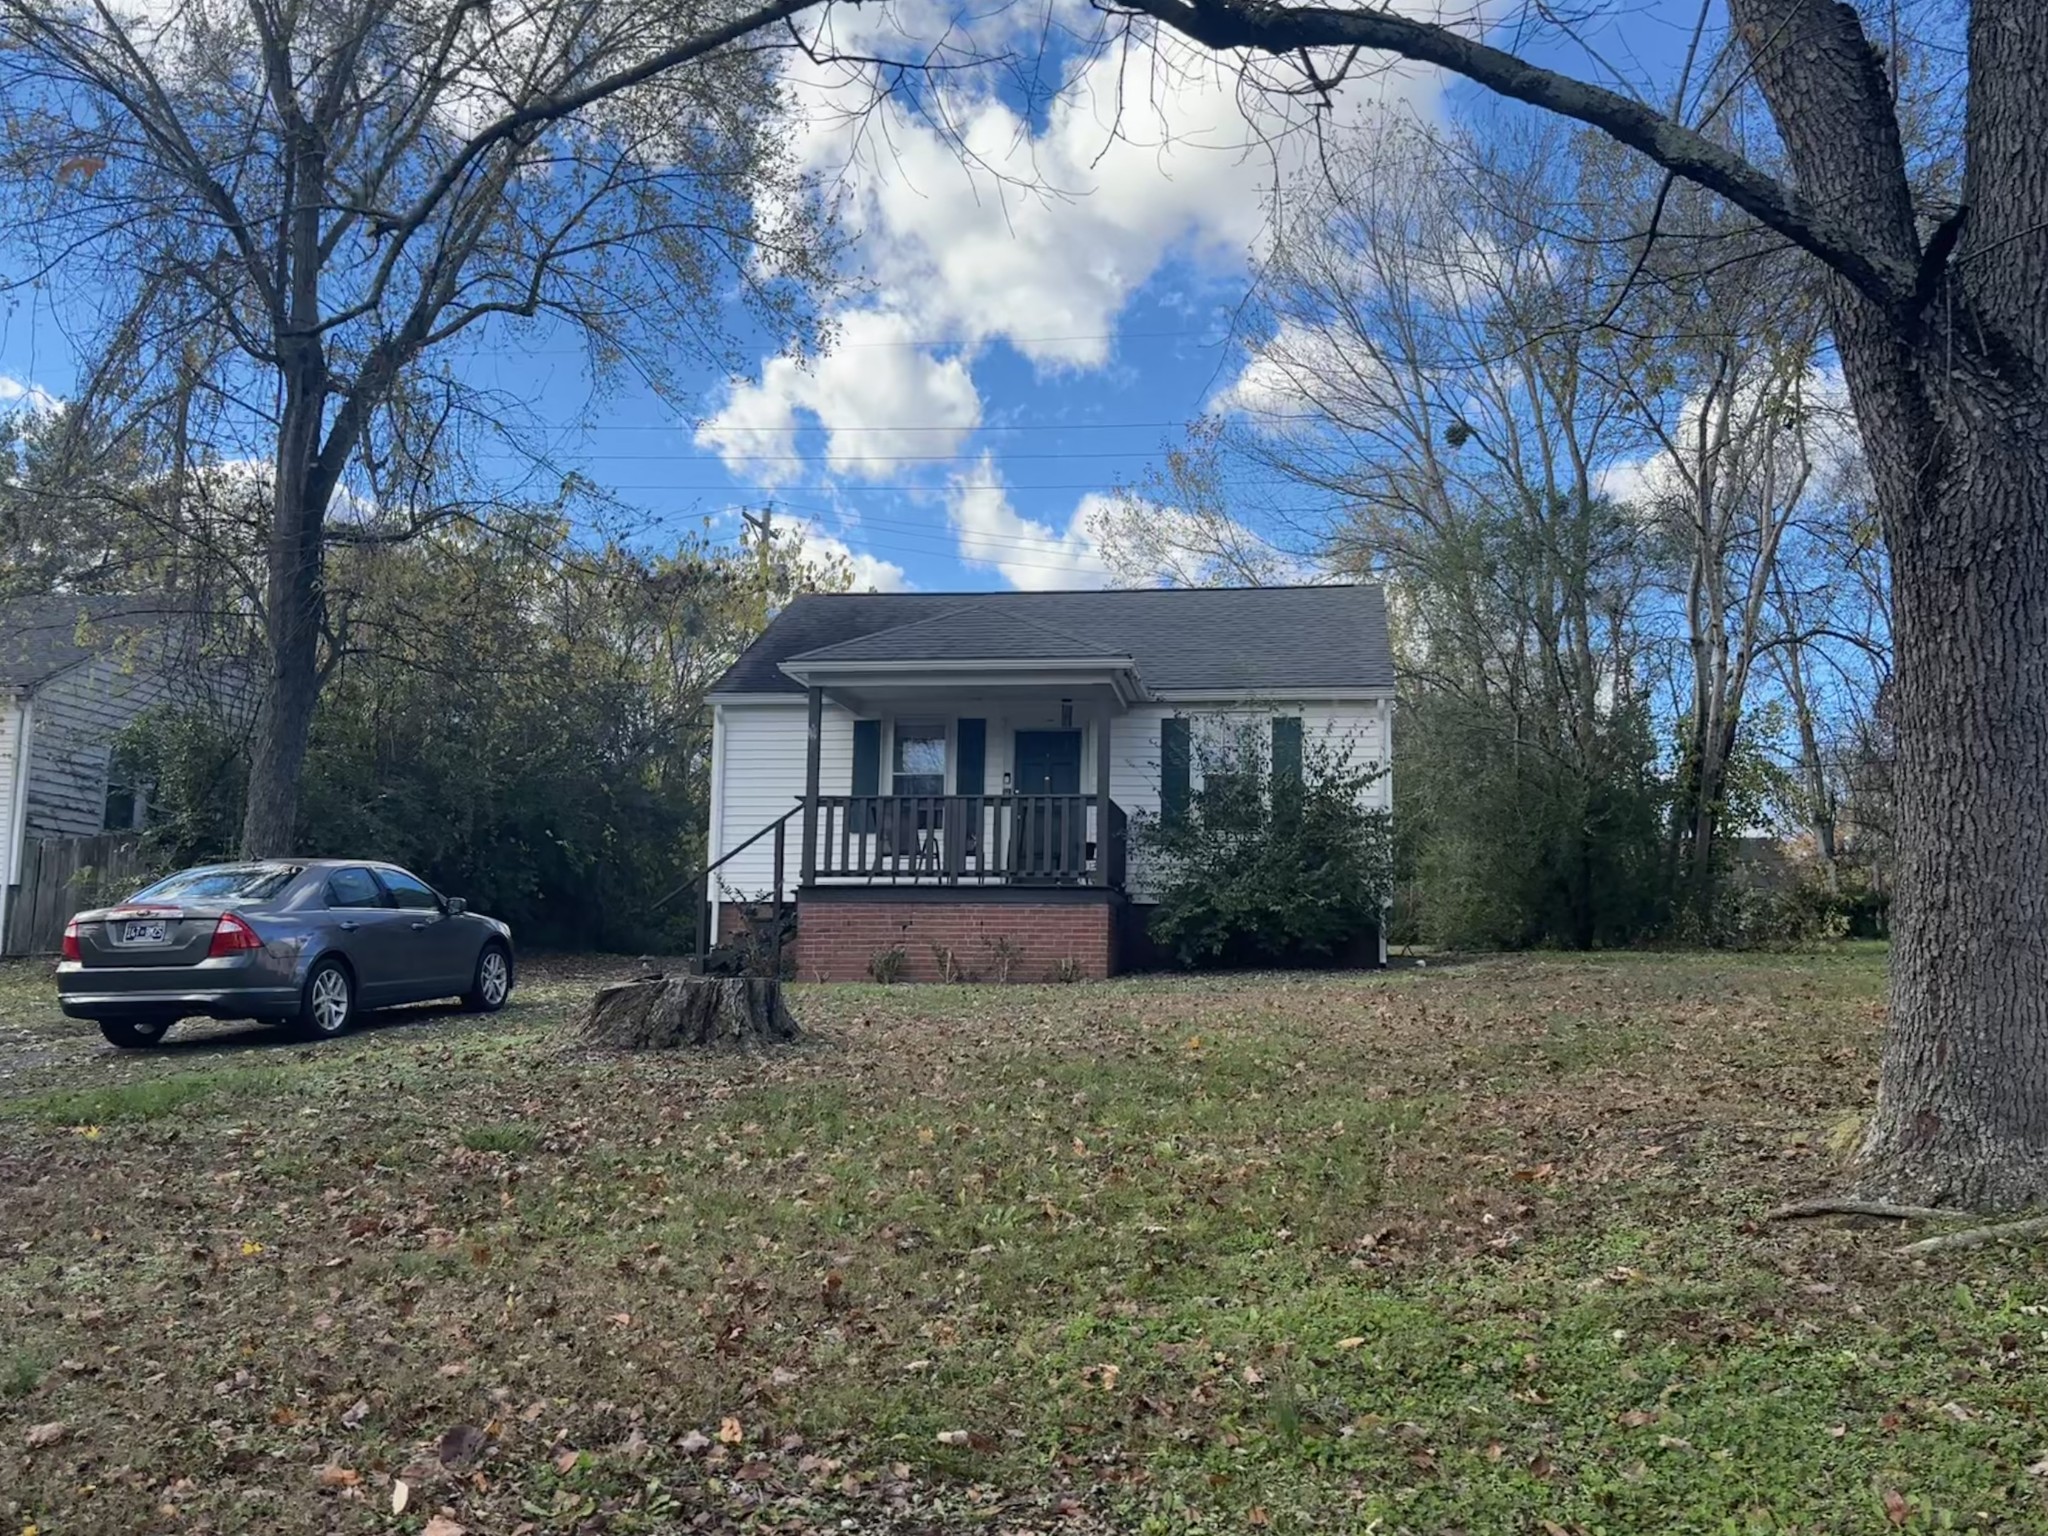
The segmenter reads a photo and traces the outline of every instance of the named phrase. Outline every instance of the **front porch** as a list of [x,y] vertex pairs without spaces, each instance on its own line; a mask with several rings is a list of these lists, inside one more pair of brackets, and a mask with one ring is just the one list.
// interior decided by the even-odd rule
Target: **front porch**
[[[808,726],[799,841],[797,973],[821,980],[1084,979],[1113,975],[1126,878],[1128,817],[1111,796],[1113,722],[1143,693],[1127,657],[1048,656],[997,662],[928,655],[908,660],[843,652],[785,662],[783,668],[806,689]],[[852,718],[845,777],[825,782],[827,707]]]
[[1107,794],[1009,794],[814,795],[806,799],[803,885],[898,884],[1043,887],[1092,886],[1122,891],[1126,875],[1127,817]]

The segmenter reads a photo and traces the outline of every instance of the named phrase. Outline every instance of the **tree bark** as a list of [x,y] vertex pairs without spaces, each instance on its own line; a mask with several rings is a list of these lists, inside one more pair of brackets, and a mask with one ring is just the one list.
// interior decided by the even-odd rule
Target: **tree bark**
[[[1882,1057],[1877,1112],[1862,1155],[1869,1189],[1887,1198],[1970,1209],[2006,1209],[2048,1201],[2048,448],[2048,405],[2039,392],[1966,376],[1952,379],[1942,414],[1950,419],[1939,483],[1913,497],[1910,463],[1888,462],[1879,487],[1895,527],[1894,626],[1897,648],[1897,896],[1893,911],[1891,1023]],[[1865,435],[1885,420],[1873,410]]]
[[324,411],[324,370],[311,355],[288,373],[286,401],[280,424],[267,555],[265,607],[266,671],[251,752],[241,851],[245,857],[283,856],[294,852],[300,782],[320,689],[319,642],[323,621],[326,494],[316,473]]
[[2043,207],[2048,207],[2048,165],[2039,154],[2048,68],[2048,10],[2016,0],[1978,0],[1972,11],[1966,222],[1952,258],[1932,240],[1920,251],[1888,81],[1852,9],[1820,0],[1735,0],[1731,7],[1801,183],[1835,190],[1837,215],[1868,249],[1919,268],[1918,309],[1881,305],[1839,280],[1830,285],[1833,327],[1892,556],[1897,720],[1897,898],[1894,906],[1891,1011],[1874,1120],[1860,1156],[1865,1191],[1900,1203],[2010,1209],[2048,1200],[2048,391],[2044,391]]
[[685,976],[619,982],[599,989],[576,1026],[584,1042],[609,1049],[636,1050],[776,1044],[789,1043],[801,1037],[798,1025],[784,1002],[781,982],[775,978]]

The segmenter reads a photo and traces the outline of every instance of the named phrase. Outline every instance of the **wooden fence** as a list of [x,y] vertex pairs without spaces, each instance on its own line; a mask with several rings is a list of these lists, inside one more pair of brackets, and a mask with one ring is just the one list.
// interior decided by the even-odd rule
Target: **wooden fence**
[[21,883],[9,896],[3,949],[8,957],[57,953],[67,921],[76,913],[119,900],[144,882],[145,870],[138,836],[131,832],[80,838],[48,838],[28,842],[23,850]]

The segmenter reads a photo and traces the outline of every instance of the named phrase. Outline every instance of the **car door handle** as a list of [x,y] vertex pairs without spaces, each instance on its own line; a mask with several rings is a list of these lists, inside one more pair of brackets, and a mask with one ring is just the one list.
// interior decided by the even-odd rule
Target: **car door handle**
[[348,932],[354,932],[359,928],[360,924],[354,921],[345,920],[338,923],[337,926],[341,931]]

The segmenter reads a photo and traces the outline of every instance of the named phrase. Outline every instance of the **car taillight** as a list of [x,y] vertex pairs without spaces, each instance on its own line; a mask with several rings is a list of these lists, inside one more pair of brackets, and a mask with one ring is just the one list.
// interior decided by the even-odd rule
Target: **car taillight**
[[62,959],[66,961],[80,961],[82,958],[80,946],[78,921],[74,918],[68,922],[63,934],[61,948]]
[[210,943],[208,957],[215,958],[230,956],[262,947],[262,941],[251,927],[242,919],[232,913],[221,916],[218,922]]

